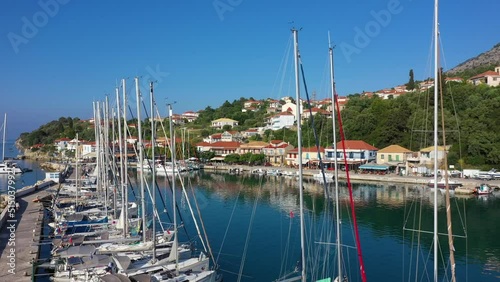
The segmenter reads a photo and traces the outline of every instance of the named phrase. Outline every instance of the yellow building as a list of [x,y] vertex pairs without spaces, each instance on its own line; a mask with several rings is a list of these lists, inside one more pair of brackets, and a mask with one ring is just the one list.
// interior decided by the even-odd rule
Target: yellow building
[[377,154],[376,163],[379,164],[386,164],[395,165],[405,163],[409,157],[411,157],[413,152],[410,150],[398,145],[390,145],[378,151]]

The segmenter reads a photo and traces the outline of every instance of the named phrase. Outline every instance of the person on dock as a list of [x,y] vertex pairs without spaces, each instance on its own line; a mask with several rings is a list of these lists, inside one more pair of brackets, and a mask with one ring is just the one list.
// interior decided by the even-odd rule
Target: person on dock
[[19,202],[17,200],[15,204],[16,211],[19,210],[20,206]]

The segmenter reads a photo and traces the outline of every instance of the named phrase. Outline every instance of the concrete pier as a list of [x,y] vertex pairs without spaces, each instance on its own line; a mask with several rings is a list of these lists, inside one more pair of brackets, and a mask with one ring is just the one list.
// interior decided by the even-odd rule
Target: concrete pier
[[38,189],[38,187],[29,193],[16,196],[16,200],[20,205],[19,209],[13,213],[7,211],[5,223],[0,230],[0,281],[32,281],[32,273],[33,267],[32,262],[38,259],[39,242],[41,233],[43,217],[43,207],[41,203],[32,201],[37,197],[41,197],[45,196],[49,193],[43,188]]

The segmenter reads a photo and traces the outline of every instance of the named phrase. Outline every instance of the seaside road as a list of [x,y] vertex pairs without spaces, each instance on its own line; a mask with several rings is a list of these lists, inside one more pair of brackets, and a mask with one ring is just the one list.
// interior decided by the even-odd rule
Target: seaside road
[[37,259],[38,255],[38,246],[43,214],[43,207],[41,203],[32,202],[37,196],[42,197],[48,193],[43,190],[16,198],[20,205],[19,209],[15,213],[15,218],[7,217],[8,219],[0,231],[0,281],[31,281],[32,267],[31,261]]

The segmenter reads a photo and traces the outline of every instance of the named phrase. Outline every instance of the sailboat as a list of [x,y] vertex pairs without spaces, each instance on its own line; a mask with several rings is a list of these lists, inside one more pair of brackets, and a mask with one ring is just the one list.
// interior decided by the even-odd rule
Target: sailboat
[[7,115],[5,112],[4,119],[3,128],[2,149],[2,160],[0,163],[0,174],[19,174],[23,173],[23,169],[22,169],[14,162],[5,160],[5,152],[6,132],[7,119]]

